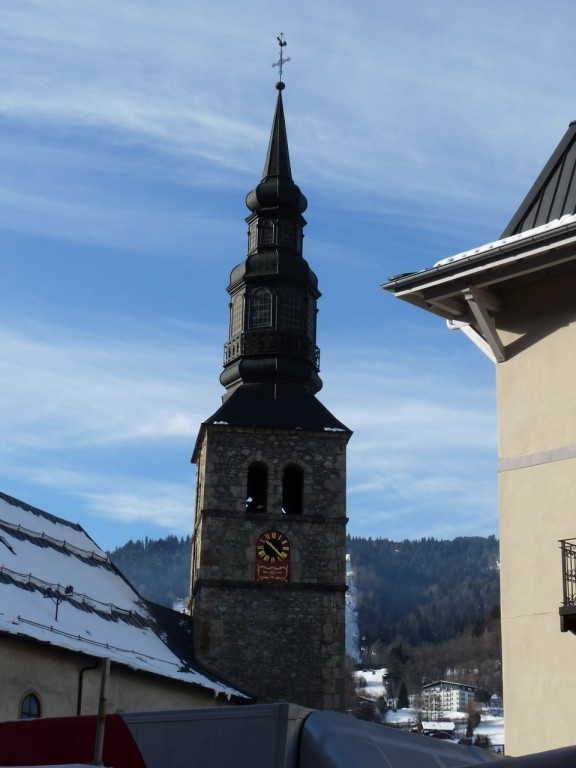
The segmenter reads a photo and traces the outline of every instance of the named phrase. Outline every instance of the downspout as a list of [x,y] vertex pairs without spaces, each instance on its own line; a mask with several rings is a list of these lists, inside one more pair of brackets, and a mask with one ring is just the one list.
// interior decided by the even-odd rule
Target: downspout
[[106,710],[107,706],[108,686],[110,671],[110,658],[103,658],[101,665],[101,682],[96,731],[93,766],[103,766],[102,761],[104,738]]
[[79,716],[81,715],[82,702],[83,690],[83,679],[85,671],[95,670],[99,665],[97,661],[94,665],[82,668],[79,673],[78,685],[77,702],[76,715]]

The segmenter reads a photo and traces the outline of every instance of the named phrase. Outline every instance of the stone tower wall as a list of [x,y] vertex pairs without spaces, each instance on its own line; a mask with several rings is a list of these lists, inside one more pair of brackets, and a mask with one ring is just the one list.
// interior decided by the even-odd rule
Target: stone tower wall
[[[349,433],[333,431],[313,432],[298,430],[249,429],[222,425],[207,425],[198,450],[197,501],[191,593],[196,636],[196,651],[200,659],[263,701],[288,700],[311,707],[339,709],[343,707],[345,568],[345,451]],[[259,536],[270,529],[280,531],[290,543],[288,584],[257,584],[255,578],[256,546]],[[248,466],[257,460],[268,468],[268,512],[246,512]],[[303,515],[282,514],[282,473],[288,464],[297,464],[303,471]]]

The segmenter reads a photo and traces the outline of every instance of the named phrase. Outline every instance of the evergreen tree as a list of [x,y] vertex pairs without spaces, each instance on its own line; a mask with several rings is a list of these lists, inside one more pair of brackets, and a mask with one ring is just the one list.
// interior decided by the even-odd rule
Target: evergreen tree
[[397,707],[400,709],[408,708],[410,706],[409,701],[408,692],[404,680],[402,680],[399,690],[398,697],[398,702]]

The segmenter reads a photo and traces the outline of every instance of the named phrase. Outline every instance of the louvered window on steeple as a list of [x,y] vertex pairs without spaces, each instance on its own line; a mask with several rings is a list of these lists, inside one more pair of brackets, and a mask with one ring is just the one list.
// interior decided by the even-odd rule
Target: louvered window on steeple
[[303,473],[301,467],[292,464],[285,467],[283,476],[282,512],[286,514],[302,514],[303,510]]
[[256,288],[250,295],[249,327],[252,329],[259,328],[266,328],[272,326],[272,295],[269,289],[265,288]]
[[280,231],[279,244],[284,246],[293,247],[295,244],[295,224],[290,221],[282,221],[280,227]]
[[232,304],[230,318],[230,336],[233,337],[241,333],[243,328],[243,319],[244,295],[238,295],[232,300]]
[[260,237],[260,241],[261,245],[265,245],[274,244],[274,225],[272,221],[268,220],[264,220],[261,224]]
[[307,336],[311,339],[315,339],[316,335],[316,318],[317,310],[315,301],[311,297],[308,302],[307,321]]
[[281,324],[283,329],[296,333],[302,333],[304,322],[304,301],[302,296],[294,292],[287,292],[282,295],[281,304]]
[[253,221],[250,225],[249,229],[248,250],[250,251],[254,250],[257,246],[258,242],[258,229],[257,222]]
[[267,510],[267,497],[268,475],[267,467],[262,462],[254,462],[248,467],[247,486],[246,511],[251,512],[265,513]]

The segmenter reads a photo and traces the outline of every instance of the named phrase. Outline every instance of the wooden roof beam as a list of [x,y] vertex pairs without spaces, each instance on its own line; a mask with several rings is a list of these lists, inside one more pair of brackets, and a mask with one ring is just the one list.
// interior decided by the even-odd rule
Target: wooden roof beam
[[493,304],[497,297],[484,290],[469,286],[463,291],[463,295],[466,300],[483,336],[488,344],[497,362],[504,362],[506,358],[505,350],[496,330],[494,321],[489,312],[488,304],[484,303],[484,299],[487,299],[489,304]]

